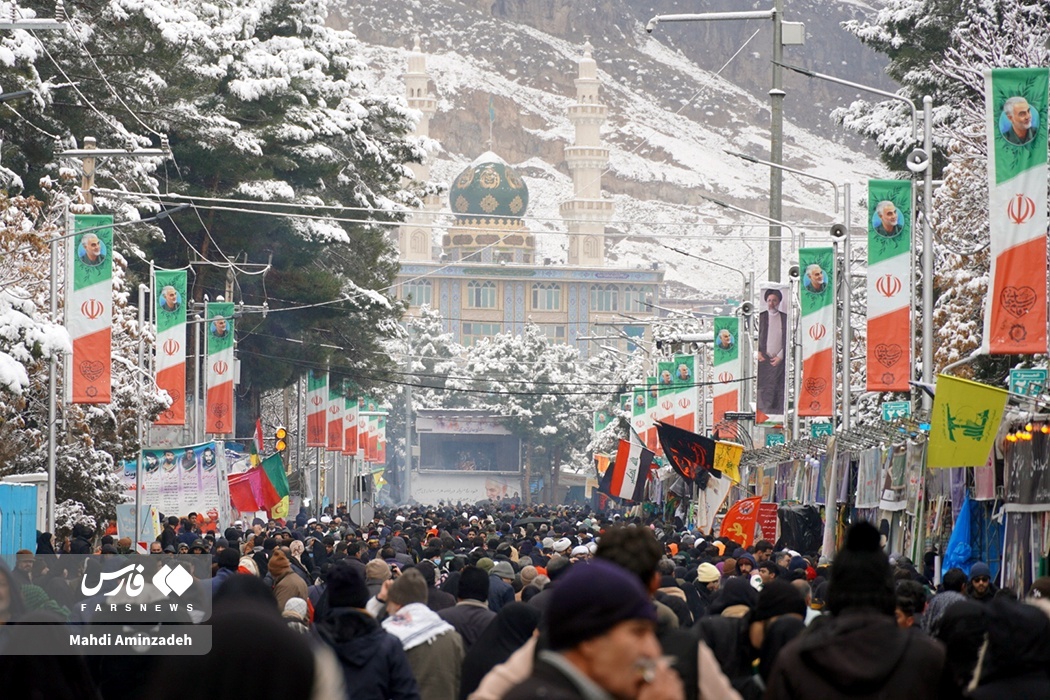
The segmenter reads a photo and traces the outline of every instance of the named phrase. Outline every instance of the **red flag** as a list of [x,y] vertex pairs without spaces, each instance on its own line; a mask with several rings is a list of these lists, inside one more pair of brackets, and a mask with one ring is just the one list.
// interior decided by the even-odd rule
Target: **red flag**
[[757,496],[738,501],[729,508],[721,524],[720,536],[727,537],[745,548],[750,547],[754,540],[755,528],[757,523],[761,499]]
[[254,512],[262,509],[257,501],[252,489],[248,473],[241,473],[228,475],[228,482],[231,502],[235,509],[242,512]]

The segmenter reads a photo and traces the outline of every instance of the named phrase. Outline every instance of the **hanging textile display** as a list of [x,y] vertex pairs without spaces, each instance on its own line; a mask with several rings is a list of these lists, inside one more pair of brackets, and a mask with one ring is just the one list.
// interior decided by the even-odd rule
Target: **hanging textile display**
[[112,215],[76,215],[73,219],[73,228],[77,233],[66,246],[66,277],[65,326],[72,338],[72,353],[65,357],[65,400],[70,403],[85,404],[103,404],[111,402],[112,314],[113,299],[112,278]]
[[234,304],[230,302],[210,302],[205,304],[206,330],[206,354],[207,360],[205,376],[206,384],[206,432],[221,435],[233,435],[235,426],[234,405]]
[[172,404],[158,415],[155,425],[168,425],[181,426],[185,424],[186,414],[186,386],[187,274],[185,270],[154,270],[154,288],[157,292],[155,359],[155,378],[158,388],[165,390],[172,399]]

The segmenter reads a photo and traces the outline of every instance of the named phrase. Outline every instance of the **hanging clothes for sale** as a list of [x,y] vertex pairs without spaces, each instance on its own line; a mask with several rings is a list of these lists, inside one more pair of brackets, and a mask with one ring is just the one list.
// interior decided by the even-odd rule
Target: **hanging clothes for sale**
[[856,509],[864,509],[877,508],[879,504],[879,470],[882,453],[881,448],[872,448],[862,452],[859,457],[857,487],[855,505]]

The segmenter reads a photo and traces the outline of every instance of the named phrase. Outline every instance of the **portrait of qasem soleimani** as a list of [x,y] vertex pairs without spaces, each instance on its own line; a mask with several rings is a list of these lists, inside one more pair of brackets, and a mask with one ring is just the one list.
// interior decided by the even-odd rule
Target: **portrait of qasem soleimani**
[[807,266],[803,278],[803,286],[806,291],[817,294],[823,293],[827,285],[827,280],[825,272],[819,264],[814,263]]
[[873,218],[873,222],[875,233],[883,237],[891,238],[898,235],[902,231],[904,227],[903,217],[893,202],[888,200],[884,200],[879,202],[876,206]]
[[1014,145],[1027,145],[1033,142],[1038,132],[1039,124],[1039,115],[1037,111],[1033,111],[1027,99],[1022,96],[1014,96],[1007,99],[1004,103],[1002,111],[998,118],[998,128],[1005,141]]

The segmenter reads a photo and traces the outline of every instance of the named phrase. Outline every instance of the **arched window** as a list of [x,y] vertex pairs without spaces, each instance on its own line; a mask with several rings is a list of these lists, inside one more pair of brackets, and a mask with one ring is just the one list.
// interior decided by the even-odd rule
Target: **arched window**
[[553,283],[546,284],[542,283],[536,283],[532,285],[532,309],[539,311],[557,311],[561,310],[561,289],[560,285]]
[[470,281],[467,285],[467,296],[466,303],[468,308],[497,308],[497,291],[496,284],[491,281]]
[[628,312],[646,312],[651,310],[649,305],[653,303],[652,296],[649,287],[631,285],[624,288],[624,310]]
[[409,300],[411,306],[431,305],[432,301],[432,283],[428,280],[414,280],[403,285],[403,289],[404,297]]
[[616,285],[610,284],[608,285],[592,285],[590,289],[590,311],[618,311],[618,290]]
[[592,236],[587,236],[584,241],[583,253],[585,257],[594,257],[600,255],[599,244],[598,239]]
[[426,232],[422,231],[416,231],[412,233],[411,246],[411,251],[414,253],[424,253],[428,252],[428,236]]

